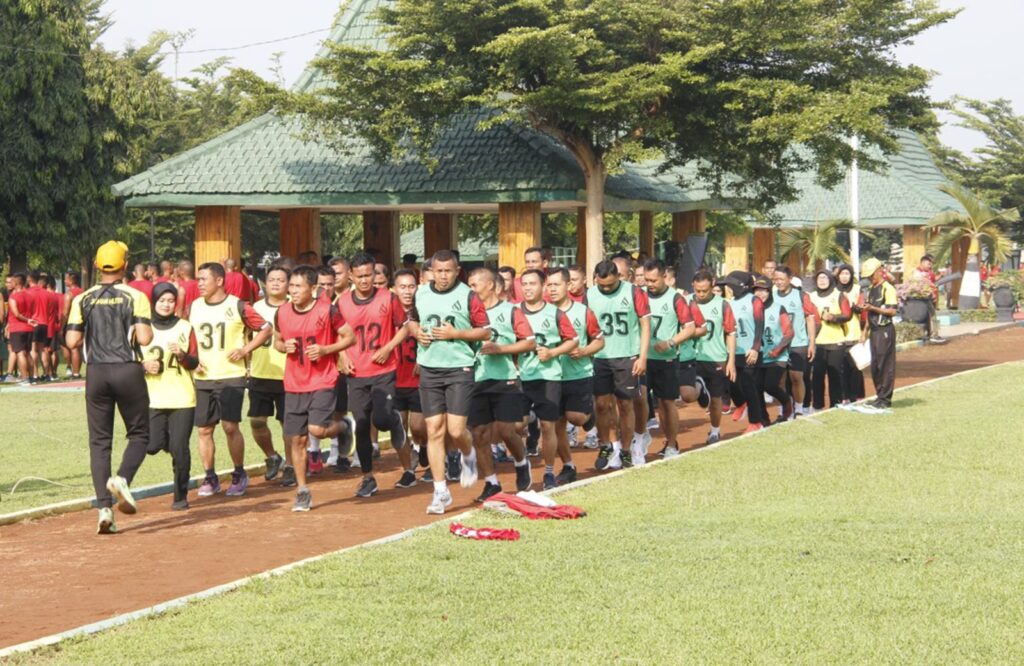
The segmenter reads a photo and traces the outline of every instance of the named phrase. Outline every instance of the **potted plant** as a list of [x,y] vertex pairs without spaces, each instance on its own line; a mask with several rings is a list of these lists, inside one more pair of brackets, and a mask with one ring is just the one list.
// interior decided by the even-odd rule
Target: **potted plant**
[[904,320],[917,324],[925,323],[929,320],[930,304],[933,299],[933,289],[931,284],[926,278],[912,277],[900,285],[897,289],[897,295],[903,303],[901,313]]
[[989,275],[986,281],[986,288],[993,294],[993,302],[997,308],[1012,308],[1019,299],[1022,288],[1021,275],[1016,271],[1006,271]]

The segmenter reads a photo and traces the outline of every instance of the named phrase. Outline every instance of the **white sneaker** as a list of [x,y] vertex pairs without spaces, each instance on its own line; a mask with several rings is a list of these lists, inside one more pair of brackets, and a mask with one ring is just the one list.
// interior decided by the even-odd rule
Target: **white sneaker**
[[622,463],[621,456],[619,451],[613,451],[612,455],[608,459],[607,466],[603,469],[608,470],[614,470],[622,468]]
[[677,457],[681,455],[680,451],[675,446],[670,446],[665,449],[663,457],[665,459],[669,459]]
[[578,447],[578,427],[570,423],[568,424],[566,429],[569,446],[572,448]]
[[127,480],[119,476],[114,476],[109,478],[106,487],[117,503],[118,508],[122,513],[129,514],[135,514],[137,511],[137,504],[130,490]]
[[649,451],[650,447],[652,443],[652,437],[649,431],[645,431],[641,437],[640,443],[641,443],[644,456],[646,456]]
[[774,398],[770,395],[764,392],[763,397],[766,404],[774,404]]
[[642,466],[646,462],[642,440],[634,440],[634,442],[630,448],[630,455],[634,467]]
[[585,441],[583,445],[585,449],[591,449],[591,450],[599,448],[599,443],[597,435],[595,434],[588,433],[586,437]]
[[100,534],[113,534],[117,531],[113,512],[111,508],[101,508],[99,511],[97,533]]
[[453,499],[449,491],[446,489],[440,492],[436,491],[433,494],[431,503],[427,506],[426,514],[444,515],[446,509],[453,504]]
[[460,485],[465,488],[470,488],[474,486],[478,479],[477,460],[475,456],[470,461],[465,454],[461,454],[461,460]]
[[657,418],[651,418],[647,423],[647,428],[648,430],[657,428],[659,424],[658,423]]

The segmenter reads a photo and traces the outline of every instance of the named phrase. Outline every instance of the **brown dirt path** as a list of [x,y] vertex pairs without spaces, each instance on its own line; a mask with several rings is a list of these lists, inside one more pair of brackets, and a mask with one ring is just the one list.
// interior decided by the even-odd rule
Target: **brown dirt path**
[[[399,475],[394,454],[385,453],[377,477],[382,490],[373,500],[355,500],[358,474],[315,476],[311,484],[315,509],[306,515],[290,513],[294,490],[254,480],[245,498],[231,499],[220,496],[200,500],[192,493],[192,509],[183,514],[169,511],[169,496],[141,501],[140,513],[132,517],[118,515],[120,534],[114,538],[95,535],[95,511],[80,512],[0,528],[0,591],[0,648],[21,643],[166,601],[315,555],[366,542],[438,519],[424,514],[432,489],[424,484],[409,490],[392,489]],[[1005,361],[1024,359],[1024,329],[1015,328],[953,340],[943,347],[923,347],[900,353],[898,360],[898,385],[903,385]],[[681,421],[688,430],[682,440],[688,449],[701,445],[706,434],[706,417],[697,406],[681,410]],[[463,490],[455,483],[453,514],[471,507],[479,488]],[[595,452],[577,449],[573,452],[582,476],[592,475]],[[503,465],[500,475],[505,488],[515,487],[511,465]],[[722,433],[732,437],[744,427],[726,417]],[[534,479],[539,483],[542,472],[534,458]],[[662,444],[657,437],[651,452],[660,450]]]

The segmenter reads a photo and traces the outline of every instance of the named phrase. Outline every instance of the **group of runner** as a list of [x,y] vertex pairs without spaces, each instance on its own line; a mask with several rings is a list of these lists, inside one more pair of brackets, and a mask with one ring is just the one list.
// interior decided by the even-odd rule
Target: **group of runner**
[[67,378],[81,379],[81,354],[64,346],[64,331],[72,299],[82,292],[80,273],[69,271],[63,276],[64,292],[57,291],[57,278],[42,271],[36,270],[29,272],[16,272],[7,276],[0,298],[0,320],[4,327],[2,338],[7,342],[7,363],[0,368],[0,381],[7,383],[35,384],[59,380],[57,374],[62,352],[66,365]]
[[[506,460],[514,465],[517,491],[534,487],[528,456],[543,457],[543,489],[575,481],[574,446],[598,448],[597,471],[645,465],[656,426],[665,438],[664,458],[679,455],[678,405],[697,402],[709,412],[708,444],[719,440],[722,415],[746,416],[751,431],[801,415],[809,393],[815,409],[824,408],[826,380],[833,407],[863,397],[863,382],[847,371],[845,347],[867,336],[860,319],[877,310],[871,331],[890,326],[896,298],[882,287],[852,294],[843,271],[817,273],[813,290],[803,291],[786,266],[766,266],[761,274],[734,272],[720,279],[702,268],[687,285],[677,284],[675,269],[654,258],[638,266],[624,253],[597,264],[590,287],[583,267],[550,268],[540,247],[527,250],[523,270],[476,268],[465,274],[452,250],[440,250],[420,268],[402,268],[393,274],[370,253],[332,259],[323,267],[315,255],[275,261],[248,298],[225,291],[230,272],[219,262],[199,266],[194,299],[182,306],[189,285],[171,280],[154,284],[150,298],[124,282],[124,245],[106,245],[96,257],[104,279],[72,302],[67,325],[73,350],[85,342],[88,354],[87,395],[94,482],[101,507],[99,532],[115,531],[112,504],[131,514],[137,508],[128,486],[146,453],[171,452],[175,483],[173,509],[187,509],[191,431],[196,427],[205,476],[197,495],[204,497],[220,493],[213,433],[221,425],[234,467],[225,495],[242,496],[248,485],[240,426],[246,390],[253,436],[265,455],[265,478],[297,489],[292,511],[309,511],[313,504],[307,478],[328,469],[347,473],[355,458],[362,474],[355,495],[368,498],[380,491],[373,473],[377,432],[388,432],[403,471],[396,488],[432,483],[428,513],[443,514],[452,503],[449,480],[470,488],[484,478],[478,502],[502,491],[494,466]],[[114,321],[133,332],[132,359],[142,370],[124,379],[130,392],[106,385],[103,402],[90,387],[95,365],[104,363],[100,333]],[[114,401],[120,406],[129,430],[129,449],[116,476],[110,476],[110,434]],[[285,440],[279,451],[266,424],[270,417],[280,420]],[[116,300],[119,315],[103,316]],[[109,384],[109,368],[94,374]],[[887,403],[883,380],[878,406]]]

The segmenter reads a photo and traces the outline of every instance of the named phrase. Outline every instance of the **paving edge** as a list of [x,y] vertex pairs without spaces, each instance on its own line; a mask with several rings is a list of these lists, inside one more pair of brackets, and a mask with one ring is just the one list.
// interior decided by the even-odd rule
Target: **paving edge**
[[[364,548],[379,546],[403,540],[419,532],[436,528],[444,523],[464,520],[484,511],[477,507],[452,516],[446,516],[433,522],[364,543],[351,546],[310,557],[227,583],[148,607],[30,641],[0,649],[0,659],[5,659],[13,654],[32,651],[51,646],[72,638],[95,634],[146,617],[154,617],[184,606],[192,602],[217,596],[240,588],[254,581],[265,580],[331,557]],[[550,496],[558,495],[621,476],[627,473],[640,472],[648,468],[680,461],[693,454],[714,450],[726,444],[760,436],[767,432],[775,431],[779,427],[797,427],[806,420],[797,419],[780,424],[771,428],[722,440],[714,444],[687,450],[672,459],[661,459],[639,466],[584,479],[541,493]],[[922,381],[894,389],[896,393],[1003,366],[1022,363],[1021,361],[1007,361],[1002,363],[965,370],[954,374]]]

